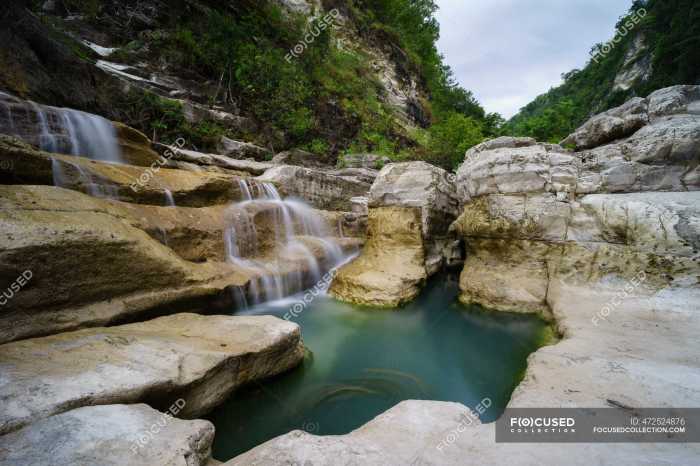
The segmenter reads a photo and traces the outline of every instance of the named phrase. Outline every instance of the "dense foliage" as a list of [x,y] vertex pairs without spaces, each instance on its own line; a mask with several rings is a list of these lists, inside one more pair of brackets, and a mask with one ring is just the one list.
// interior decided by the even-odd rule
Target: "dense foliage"
[[[584,69],[572,71],[563,75],[564,83],[537,98],[522,109],[503,129],[506,134],[535,137],[539,140],[555,142],[560,141],[592,115],[616,106],[634,96],[645,96],[657,89],[678,84],[696,84],[700,82],[700,3],[695,0],[636,0],[627,15],[621,18],[617,25],[617,30],[623,30],[628,21],[642,8],[647,12],[640,22],[615,45],[609,53],[603,56],[599,54],[605,44],[596,44],[591,51],[591,59]],[[638,34],[643,34],[648,49],[647,54],[651,54],[652,74],[646,82],[638,82],[627,91],[613,91],[615,79],[624,64],[626,54]]]
[[[463,149],[495,133],[502,120],[496,115],[487,115],[472,94],[458,86],[436,47],[440,28],[434,16],[437,8],[435,0],[323,0],[323,11],[312,25],[305,16],[284,11],[274,0],[223,2],[208,0],[152,0],[171,6],[158,12],[155,23],[125,32],[123,26],[114,32],[123,36],[124,44],[111,60],[125,63],[150,62],[163,63],[173,72],[194,82],[216,84],[206,91],[212,104],[223,104],[255,120],[260,128],[252,134],[228,134],[265,145],[276,151],[294,147],[337,154],[345,152],[371,151],[402,160],[420,158],[452,168],[462,159]],[[154,136],[168,140],[182,133],[202,149],[228,129],[210,124],[191,126],[186,123],[177,105],[161,97],[129,95],[125,107],[126,119]],[[385,89],[371,65],[374,57],[369,55],[368,44],[378,47],[390,56],[401,79],[417,81],[419,97],[409,105],[409,116],[413,121],[408,125],[388,102]],[[114,19],[122,9],[132,14],[142,3],[129,0],[120,3],[113,0],[63,0],[62,4],[72,13],[79,11],[92,18],[101,27],[113,27]],[[337,8],[349,21],[341,27],[323,27],[323,14]],[[312,30],[315,38],[303,51],[290,59],[289,53]]]

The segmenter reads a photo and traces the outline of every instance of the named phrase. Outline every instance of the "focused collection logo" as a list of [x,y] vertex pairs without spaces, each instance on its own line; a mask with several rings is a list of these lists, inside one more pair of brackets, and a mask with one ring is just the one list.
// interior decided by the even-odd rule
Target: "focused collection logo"
[[511,417],[509,421],[510,429],[510,433],[575,433],[576,419],[569,417]]

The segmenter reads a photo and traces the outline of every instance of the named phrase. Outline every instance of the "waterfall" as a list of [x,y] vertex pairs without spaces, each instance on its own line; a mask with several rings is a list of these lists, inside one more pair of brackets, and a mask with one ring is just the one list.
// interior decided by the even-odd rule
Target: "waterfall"
[[[226,255],[229,262],[252,271],[255,275],[249,286],[249,300],[240,297],[240,291],[236,292],[235,298],[238,305],[258,304],[264,301],[278,300],[307,288],[319,281],[325,272],[346,260],[342,249],[321,217],[309,206],[298,200],[283,199],[273,184],[241,179],[239,183],[242,200],[231,205],[225,232]],[[274,238],[274,259],[263,257],[267,251],[261,250],[261,239],[256,227],[255,214],[271,213],[271,227]],[[320,261],[310,245],[322,252]]]
[[164,190],[165,200],[165,206],[168,207],[176,207],[175,201],[172,193],[169,189],[165,188]]
[[[60,161],[54,158],[52,161],[52,170],[54,186],[69,189],[74,189],[79,185],[84,185],[86,193],[93,197],[108,199],[118,199],[119,195],[119,188],[113,185],[96,183],[93,179],[91,175],[78,164],[67,161]],[[77,172],[77,183],[73,182],[70,174],[64,168],[64,164]]]
[[123,163],[115,127],[110,121],[100,116],[76,110],[41,105],[30,101],[24,101],[6,93],[0,92],[0,108],[5,111],[0,114],[0,133],[13,135],[48,152],[79,156],[110,163]]

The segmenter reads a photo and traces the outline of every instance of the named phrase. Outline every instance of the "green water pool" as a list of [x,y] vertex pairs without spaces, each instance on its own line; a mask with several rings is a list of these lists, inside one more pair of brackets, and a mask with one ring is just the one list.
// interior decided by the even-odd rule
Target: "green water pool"
[[[309,353],[300,367],[282,376],[243,388],[209,417],[217,431],[213,456],[220,460],[227,460],[279,435],[298,429],[319,435],[345,434],[357,428],[403,400],[418,399],[461,402],[472,409],[488,397],[491,406],[481,416],[482,422],[493,422],[501,414],[526,368],[526,358],[546,341],[549,329],[545,322],[534,316],[486,311],[476,306],[464,306],[459,303],[457,276],[444,274],[432,279],[416,301],[397,311],[370,310],[341,303],[320,295],[293,320],[299,324]],[[299,299],[263,305],[245,313],[285,316]]]

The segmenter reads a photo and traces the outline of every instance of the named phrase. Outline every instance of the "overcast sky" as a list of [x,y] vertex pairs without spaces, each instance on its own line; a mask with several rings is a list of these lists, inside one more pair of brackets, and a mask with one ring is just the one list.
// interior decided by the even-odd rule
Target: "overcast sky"
[[440,8],[437,16],[441,26],[441,38],[438,46],[463,87],[473,92],[488,112],[499,112],[506,118],[513,116],[519,109],[550,88],[561,82],[561,74],[575,68],[582,68],[588,59],[588,52],[595,43],[607,41],[613,37],[616,22],[631,6],[633,0],[436,0]]

